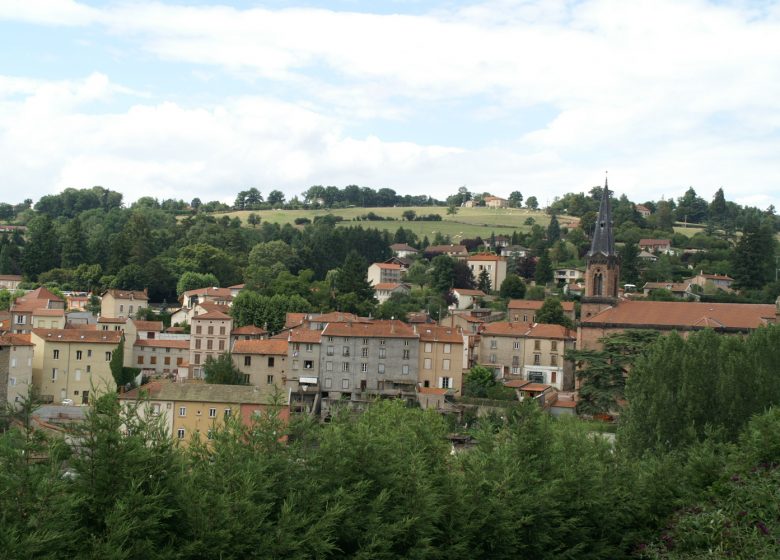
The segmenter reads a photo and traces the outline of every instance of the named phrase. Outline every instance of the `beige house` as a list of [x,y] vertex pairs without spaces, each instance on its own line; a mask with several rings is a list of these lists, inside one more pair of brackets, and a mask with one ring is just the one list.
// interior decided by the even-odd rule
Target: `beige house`
[[213,311],[193,317],[192,321],[190,339],[190,359],[191,377],[198,379],[203,378],[203,366],[209,357],[216,359],[219,355],[229,351],[230,347],[230,334],[232,330],[232,318],[228,315],[219,311]]
[[381,284],[393,283],[395,284],[400,283],[405,269],[402,265],[395,263],[373,263],[368,267],[367,276],[367,280],[374,286]]
[[10,406],[16,407],[18,402],[28,396],[30,387],[32,383],[32,369],[33,345],[30,339],[30,335],[6,334],[0,337],[0,406],[7,402]]
[[131,358],[132,367],[140,368],[144,374],[158,376],[187,377],[186,365],[189,359],[190,343],[188,337],[173,339],[149,339],[139,338],[135,340],[132,347]]
[[422,325],[418,328],[420,348],[418,358],[418,382],[422,388],[450,389],[453,394],[459,395],[462,391],[463,371],[468,366],[464,361],[464,345],[468,345],[468,339],[459,328],[444,327],[430,324],[432,325]]
[[139,310],[148,307],[148,296],[146,290],[141,291],[110,289],[102,294],[101,307],[101,317],[116,318],[129,318],[134,317]]
[[88,404],[91,391],[115,391],[116,387],[109,365],[112,354],[122,340],[122,332],[87,329],[34,329],[31,335],[31,342],[35,345],[33,357],[33,384],[38,388],[43,399],[56,402],[71,401],[75,404]]
[[6,289],[12,291],[17,289],[18,285],[23,281],[23,277],[19,275],[0,275],[0,289]]
[[[181,301],[183,307],[191,308],[200,303],[208,302],[226,306],[231,305],[234,295],[234,288],[207,287],[187,291],[182,294]],[[238,288],[235,293],[240,292]]]
[[[236,367],[242,371],[248,384],[254,386],[263,394],[270,396],[279,391],[285,391],[285,387],[288,368],[287,360],[289,347],[287,338],[274,338],[262,340],[240,340],[235,343],[232,353],[232,358]],[[300,368],[303,364],[303,359],[294,356],[296,367]]]
[[453,288],[452,293],[455,299],[455,303],[450,306],[450,309],[463,310],[477,305],[481,299],[487,295],[481,290],[458,288]]
[[9,307],[12,319],[12,329],[14,334],[28,334],[35,327],[36,319],[40,323],[51,325],[51,321],[61,321],[64,328],[65,312],[65,301],[54,294],[44,287],[40,287],[19,298]]
[[506,208],[508,205],[508,200],[495,196],[486,196],[484,198],[485,206],[491,208]]
[[467,264],[471,270],[475,282],[479,280],[480,275],[483,271],[487,271],[490,281],[491,289],[495,291],[499,290],[507,274],[507,258],[493,254],[483,253],[484,254],[469,255],[466,260]]
[[482,328],[476,360],[481,364],[493,369],[498,378],[520,379],[550,385],[559,390],[569,390],[574,388],[573,365],[564,359],[565,351],[575,347],[576,339],[575,333],[559,325],[539,324],[524,324],[508,322],[486,323]]
[[373,285],[375,292],[375,296],[380,305],[381,304],[389,300],[392,295],[396,293],[408,295],[411,291],[411,285],[404,283],[394,283],[381,283]]
[[[524,324],[536,322],[536,315],[544,303],[543,301],[535,300],[524,300],[514,299],[509,301],[507,315],[510,322],[524,323]],[[563,309],[564,315],[574,322],[575,319],[575,309],[574,302],[568,301],[562,301],[561,304]]]

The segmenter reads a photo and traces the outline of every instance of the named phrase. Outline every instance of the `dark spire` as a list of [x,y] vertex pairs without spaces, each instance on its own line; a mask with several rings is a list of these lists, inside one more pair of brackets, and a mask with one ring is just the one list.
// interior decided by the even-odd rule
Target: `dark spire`
[[605,185],[603,191],[598,214],[593,235],[591,248],[587,255],[589,257],[597,254],[601,254],[608,257],[616,255],[615,251],[612,227],[613,225],[611,213],[610,199],[607,179],[605,177]]

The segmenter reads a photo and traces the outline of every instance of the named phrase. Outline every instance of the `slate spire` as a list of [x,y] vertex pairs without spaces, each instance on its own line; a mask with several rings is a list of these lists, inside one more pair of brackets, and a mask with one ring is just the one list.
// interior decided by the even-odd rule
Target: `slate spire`
[[592,240],[592,244],[587,256],[589,257],[600,254],[609,257],[616,256],[614,243],[613,230],[613,225],[610,202],[610,198],[607,179],[605,177],[605,182]]

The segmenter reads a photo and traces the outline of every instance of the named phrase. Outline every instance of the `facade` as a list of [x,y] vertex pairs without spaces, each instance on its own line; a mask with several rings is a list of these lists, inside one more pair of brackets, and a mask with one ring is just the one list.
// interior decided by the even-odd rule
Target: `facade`
[[402,265],[394,263],[374,263],[368,267],[367,276],[368,282],[375,286],[390,283],[396,284],[400,283],[403,275],[404,269]]
[[650,217],[651,213],[652,213],[650,209],[643,205],[636,205],[636,211],[644,218]]
[[475,281],[479,281],[479,277],[483,270],[487,271],[490,281],[491,289],[496,291],[500,289],[501,285],[505,279],[507,274],[507,262],[506,258],[493,254],[478,254],[468,256],[466,262],[472,272]]
[[559,268],[554,270],[554,280],[559,283],[567,283],[565,284],[573,283],[584,280],[585,275],[583,270],[578,268]]
[[638,243],[640,250],[644,250],[653,253],[673,254],[674,252],[671,246],[671,240],[667,239],[640,239],[639,243]]
[[581,318],[586,319],[616,303],[618,296],[618,291],[620,272],[620,258],[615,250],[609,193],[607,181],[602,192],[602,197],[596,221],[591,247],[586,256],[585,293],[581,301]]
[[134,317],[139,310],[148,307],[148,296],[146,290],[141,291],[110,289],[102,294],[101,305],[101,317],[116,318],[123,318]]
[[505,208],[509,205],[507,199],[502,198],[494,196],[488,196],[484,198],[485,206],[491,208]]
[[462,391],[463,375],[463,370],[467,368],[467,362],[464,362],[464,346],[468,347],[468,336],[464,335],[460,329],[433,325],[422,325],[417,329],[419,336],[418,385],[423,388],[433,388],[449,390],[456,395],[460,395]]
[[203,366],[209,357],[216,359],[219,355],[229,351],[230,347],[230,334],[232,330],[232,318],[228,315],[219,311],[214,311],[196,316],[192,319],[190,339],[190,353],[189,360],[192,378],[199,379],[203,378]]
[[480,300],[487,295],[481,290],[454,288],[452,292],[455,299],[455,303],[449,307],[453,309],[461,310],[469,308],[478,304]]
[[14,407],[18,406],[18,402],[28,396],[30,387],[32,383],[32,362],[34,346],[30,340],[30,335],[6,334],[0,337],[0,406],[8,405]]
[[716,290],[721,290],[727,292],[733,292],[731,286],[734,280],[734,279],[726,275],[712,274],[705,274],[702,270],[699,274],[686,280],[686,281],[698,286],[705,290],[709,289]]
[[122,332],[85,329],[33,329],[30,341],[34,344],[33,363],[33,383],[40,392],[42,399],[55,402],[71,401],[75,404],[88,404],[91,391],[115,391],[116,387],[110,368],[110,362],[113,352],[122,341]]
[[401,258],[407,258],[417,254],[418,250],[404,243],[398,243],[390,245],[390,248],[394,255]]
[[230,306],[232,302],[235,293],[240,292],[238,286],[229,288],[210,287],[191,290],[184,292],[181,297],[182,307],[193,308],[198,304],[208,302],[226,306]]
[[[273,338],[272,339],[250,340],[240,340],[235,343],[231,355],[235,366],[244,374],[246,382],[257,389],[260,393],[268,397],[279,391],[285,392],[286,381],[288,369],[288,343],[287,339]],[[299,360],[295,366],[301,365]]]
[[248,340],[263,339],[268,337],[268,333],[265,329],[251,325],[244,325],[246,326],[234,328],[231,332],[231,342],[230,347],[232,348],[236,341],[241,340]]
[[23,277],[20,275],[0,275],[0,289],[6,289],[12,291],[17,289],[19,285],[23,280]]
[[452,244],[448,245],[431,245],[424,249],[424,257],[429,260],[441,255],[446,255],[459,260],[465,260],[468,256],[468,251],[466,247],[462,245],[455,245]]
[[[190,344],[189,337],[172,339],[160,338],[149,339],[145,338],[138,338],[132,344],[132,350],[129,354],[132,367],[140,368],[145,375],[164,376],[186,377],[186,370],[189,358]],[[129,356],[127,351],[124,356]]]
[[405,294],[409,294],[411,291],[411,285],[404,283],[381,283],[373,285],[375,292],[375,296],[379,304],[386,302],[394,293]]
[[[508,320],[511,322],[527,324],[536,322],[536,315],[541,308],[544,302],[536,300],[520,300],[514,299],[509,301],[508,305],[507,314]],[[562,301],[561,304],[563,309],[564,315],[574,322],[575,319],[575,307],[574,302],[568,301]]]
[[321,339],[321,331],[305,325],[289,330],[287,334],[288,361],[290,368],[287,374],[286,385],[290,395],[290,405],[292,410],[311,413],[315,412],[319,402],[318,395],[320,389]]
[[44,317],[47,313],[51,312],[50,316],[48,320],[50,321],[61,315],[64,322],[64,317],[65,301],[54,294],[44,287],[40,287],[32,291],[17,299],[10,307],[12,332],[16,334],[29,334],[35,326],[34,314],[37,312],[39,321],[47,321]]
[[42,328],[63,329],[66,325],[66,315],[64,309],[36,309],[32,311],[31,319],[33,328]]

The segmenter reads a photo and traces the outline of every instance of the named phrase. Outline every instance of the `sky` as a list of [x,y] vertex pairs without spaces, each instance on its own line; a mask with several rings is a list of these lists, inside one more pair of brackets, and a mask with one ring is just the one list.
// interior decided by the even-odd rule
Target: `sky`
[[567,192],[586,192],[609,176],[610,188],[637,202],[681,197],[690,185],[708,201],[720,186],[729,200],[762,208],[780,205],[780,1],[480,0],[286,1],[0,0],[0,201],[17,202],[74,187],[102,186],[123,192],[128,203],[143,196],[232,201],[241,189],[281,190],[290,198],[315,185],[389,187],[401,194],[426,194],[443,199],[461,187],[505,197],[514,191],[536,196],[542,205]]

